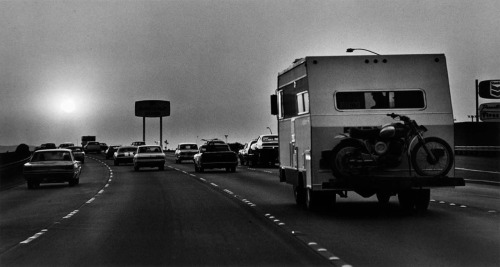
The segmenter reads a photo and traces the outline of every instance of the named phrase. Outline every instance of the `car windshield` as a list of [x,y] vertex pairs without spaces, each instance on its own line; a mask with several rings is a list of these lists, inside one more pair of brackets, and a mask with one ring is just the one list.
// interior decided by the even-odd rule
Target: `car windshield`
[[197,149],[197,145],[195,144],[186,144],[184,145],[180,145],[180,149],[187,149],[185,150],[192,149]]
[[140,147],[138,152],[141,153],[154,153],[161,152],[161,151],[160,147],[154,146],[156,147]]
[[224,144],[219,144],[221,145],[208,145],[203,147],[205,147],[205,151],[209,152],[226,151],[230,151],[229,147],[228,146]]
[[79,147],[71,147],[70,149],[74,152],[80,152],[83,150]]
[[46,151],[42,152],[38,152],[34,154],[32,159],[31,162],[50,161],[71,161],[71,156],[69,152],[63,151]]
[[136,152],[137,148],[133,147],[129,147],[125,148],[120,148],[118,152],[120,153],[129,152]]
[[278,139],[278,136],[264,136],[263,138],[262,136],[262,141],[265,142],[272,142],[276,141],[277,143]]

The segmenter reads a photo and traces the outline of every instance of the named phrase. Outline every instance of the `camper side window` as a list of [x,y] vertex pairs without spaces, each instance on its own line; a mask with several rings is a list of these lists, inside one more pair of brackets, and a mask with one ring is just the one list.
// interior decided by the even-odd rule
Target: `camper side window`
[[347,91],[335,92],[334,95],[336,109],[341,110],[356,110],[379,109],[424,109],[426,106],[425,94],[423,90],[417,89],[403,89],[399,90],[383,91],[378,90],[366,91]]
[[305,114],[309,112],[309,97],[308,92],[302,92],[297,94],[297,98],[298,112],[299,116],[301,114]]

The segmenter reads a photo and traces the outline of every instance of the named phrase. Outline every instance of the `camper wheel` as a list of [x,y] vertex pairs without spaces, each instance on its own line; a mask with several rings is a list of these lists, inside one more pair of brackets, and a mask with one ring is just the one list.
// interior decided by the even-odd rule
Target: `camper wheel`
[[293,185],[293,191],[296,203],[297,204],[301,206],[304,206],[306,203],[306,190],[300,185]]

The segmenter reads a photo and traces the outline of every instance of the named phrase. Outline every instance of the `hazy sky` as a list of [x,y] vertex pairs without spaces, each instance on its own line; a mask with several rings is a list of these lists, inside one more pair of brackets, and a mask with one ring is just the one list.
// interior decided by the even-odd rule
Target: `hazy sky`
[[[347,47],[361,47],[385,54],[445,53],[447,59],[454,114],[457,121],[468,121],[467,115],[475,114],[475,80],[500,79],[500,1],[417,0],[373,1],[336,0],[274,1],[211,0],[205,1],[0,1],[0,145],[79,142],[81,135],[96,135],[98,140],[110,144],[127,144],[142,139],[142,118],[134,116],[134,101],[154,99],[171,101],[171,116],[163,118],[163,140],[168,139],[171,148],[178,142],[217,137],[222,139],[228,134],[228,141],[245,143],[250,139],[269,132],[268,126],[276,133],[276,118],[270,115],[269,98],[276,88],[277,74],[298,58],[309,56],[344,55]],[[146,119],[146,142],[151,143],[159,139],[159,119]],[[355,52],[358,56],[367,53]]]

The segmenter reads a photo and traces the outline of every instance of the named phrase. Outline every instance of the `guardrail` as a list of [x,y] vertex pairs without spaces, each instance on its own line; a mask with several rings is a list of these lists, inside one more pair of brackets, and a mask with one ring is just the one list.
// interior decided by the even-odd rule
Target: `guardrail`
[[0,165],[0,172],[2,172],[6,171],[10,169],[16,168],[21,166],[25,163],[31,158],[29,157],[26,158],[15,162],[14,162],[2,165]]
[[500,146],[455,146],[455,154],[458,155],[478,155],[491,156],[500,155]]

